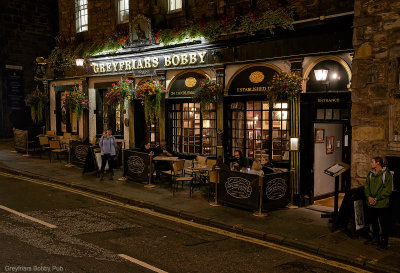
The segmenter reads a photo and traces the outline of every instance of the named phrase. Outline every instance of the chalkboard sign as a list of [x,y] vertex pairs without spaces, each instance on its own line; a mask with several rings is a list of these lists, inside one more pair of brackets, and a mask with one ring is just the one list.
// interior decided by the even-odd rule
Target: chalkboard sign
[[70,143],[71,163],[79,167],[84,167],[89,150],[90,146],[89,144],[83,144],[82,142],[76,141],[74,141]]
[[6,69],[7,94],[7,105],[9,110],[23,110],[25,106],[24,93],[23,71],[19,69]]
[[14,129],[14,146],[15,150],[22,152],[26,152],[27,146],[28,136],[28,132],[29,131],[25,130]]
[[275,173],[269,174],[264,176],[263,181],[263,202],[262,209],[267,210],[274,209],[286,206],[290,201],[290,172],[284,172],[280,173]]
[[149,177],[149,170],[150,158],[149,154],[134,151],[130,150],[124,150],[124,169],[127,177],[132,180],[137,181],[144,182],[148,181]]
[[257,175],[243,173],[239,172],[225,171],[221,171],[219,175],[219,194],[218,199],[223,203],[230,204],[239,207],[248,209],[252,209],[256,210],[258,208],[259,192],[259,176]]

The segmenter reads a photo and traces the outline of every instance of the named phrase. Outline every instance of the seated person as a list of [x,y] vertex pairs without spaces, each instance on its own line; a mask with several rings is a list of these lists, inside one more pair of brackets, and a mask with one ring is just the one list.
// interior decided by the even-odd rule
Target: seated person
[[274,171],[272,167],[273,167],[272,163],[270,162],[269,161],[267,157],[264,157],[263,159],[264,163],[262,167],[262,169],[264,173],[265,174],[269,174],[274,173]]
[[239,171],[244,168],[246,168],[247,170],[249,163],[248,165],[248,160],[244,157],[243,156],[242,152],[239,150],[235,150],[234,153],[234,157],[232,161],[231,162],[231,169],[234,170]]
[[160,145],[156,147],[155,151],[155,155],[158,156],[158,155],[167,156],[173,156],[173,151],[169,148],[171,147],[167,146],[167,141],[163,139],[163,140],[160,141]]
[[[150,148],[150,142],[145,142],[141,145],[140,152],[144,153],[149,154],[150,158],[151,157],[155,154],[154,153]],[[155,164],[153,161],[151,165],[151,171],[149,171],[153,174],[155,170]]]
[[225,164],[222,156],[218,156],[217,161],[215,165],[213,165],[212,170],[213,171],[217,170],[216,169],[216,167],[218,167],[220,171],[229,171],[229,166]]
[[252,165],[252,166],[251,170],[247,173],[258,175],[260,175],[260,176],[264,174],[264,172],[262,170],[262,166],[260,161],[256,160],[255,159]]
[[[160,141],[160,145],[156,147],[155,151],[155,155],[158,156],[169,156],[167,157],[173,156],[173,152],[167,145],[166,139],[165,141],[164,139]],[[156,176],[159,180],[160,176],[160,172],[162,171],[165,171],[172,170],[172,166],[170,162],[162,161],[156,161],[155,164]]]

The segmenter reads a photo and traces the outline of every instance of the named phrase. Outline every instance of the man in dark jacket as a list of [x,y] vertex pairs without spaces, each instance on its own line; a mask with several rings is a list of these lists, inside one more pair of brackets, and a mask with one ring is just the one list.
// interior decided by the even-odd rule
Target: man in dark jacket
[[247,159],[245,158],[240,150],[235,150],[234,153],[234,158],[231,163],[232,166],[234,170],[239,171],[244,168],[248,168],[249,164]]
[[[366,244],[374,244],[378,245],[377,249],[387,249],[388,243],[388,237],[390,225],[390,221],[389,198],[392,192],[393,178],[390,172],[384,167],[382,157],[376,157],[371,160],[371,166],[372,170],[368,173],[364,190],[366,198],[368,217],[372,225],[373,233],[372,239],[366,241]],[[379,235],[379,222],[381,227],[381,238]]]

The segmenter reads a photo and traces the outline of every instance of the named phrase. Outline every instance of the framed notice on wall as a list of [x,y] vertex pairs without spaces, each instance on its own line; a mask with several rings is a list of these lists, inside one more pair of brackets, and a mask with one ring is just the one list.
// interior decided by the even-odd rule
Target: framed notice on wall
[[325,129],[321,128],[316,128],[315,131],[315,143],[322,143],[324,142],[325,134]]
[[326,154],[332,154],[334,151],[334,136],[327,136],[326,139]]

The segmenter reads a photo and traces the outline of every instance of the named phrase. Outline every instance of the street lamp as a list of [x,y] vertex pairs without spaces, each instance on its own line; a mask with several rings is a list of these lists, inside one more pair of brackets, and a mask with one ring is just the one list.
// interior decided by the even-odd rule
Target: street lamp
[[76,60],[75,58],[76,66],[78,66],[83,67],[84,61],[84,59],[82,58],[77,58]]
[[327,69],[321,68],[322,69],[318,69],[314,70],[314,73],[317,81],[325,81],[327,79],[328,71]]

